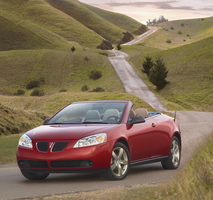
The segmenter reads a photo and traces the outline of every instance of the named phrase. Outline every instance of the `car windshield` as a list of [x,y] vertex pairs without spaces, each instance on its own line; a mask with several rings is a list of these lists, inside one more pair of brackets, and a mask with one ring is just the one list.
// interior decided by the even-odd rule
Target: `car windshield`
[[124,110],[127,103],[123,102],[92,102],[88,103],[82,102],[84,103],[73,103],[66,107],[58,113],[46,123],[47,125],[54,124],[118,124],[121,122]]

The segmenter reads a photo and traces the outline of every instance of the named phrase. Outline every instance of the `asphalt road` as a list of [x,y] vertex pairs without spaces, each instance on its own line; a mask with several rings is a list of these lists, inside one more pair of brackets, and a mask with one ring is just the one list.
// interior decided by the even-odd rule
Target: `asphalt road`
[[112,50],[108,52],[110,52],[114,54],[114,56],[108,58],[115,70],[123,84],[126,91],[126,92],[136,96],[142,99],[152,106],[152,107],[158,111],[165,111],[167,110],[158,97],[148,89],[147,85],[140,78],[135,72],[132,66],[127,62],[125,58],[129,55],[125,53],[120,51],[114,50]]

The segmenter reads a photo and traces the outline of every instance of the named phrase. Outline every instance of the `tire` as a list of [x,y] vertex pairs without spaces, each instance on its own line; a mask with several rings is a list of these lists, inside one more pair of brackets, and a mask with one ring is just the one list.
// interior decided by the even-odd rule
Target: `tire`
[[30,180],[42,180],[46,178],[47,176],[48,178],[49,173],[39,172],[35,173],[29,172],[25,170],[21,169],[21,172],[24,177]]
[[108,180],[123,180],[128,174],[130,166],[129,152],[126,146],[122,143],[118,143],[120,142],[116,143],[112,151],[112,155],[110,167],[108,170],[103,173],[102,174],[103,177]]
[[172,139],[172,141],[170,147],[170,151],[169,156],[165,161],[164,159],[161,163],[164,169],[177,169],[179,167],[181,158],[181,152],[180,143],[178,139],[174,136]]

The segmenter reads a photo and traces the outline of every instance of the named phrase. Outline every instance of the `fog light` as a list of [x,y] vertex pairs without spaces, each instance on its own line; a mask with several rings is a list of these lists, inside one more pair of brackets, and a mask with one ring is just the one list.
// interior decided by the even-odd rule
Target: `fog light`
[[82,161],[80,165],[80,167],[91,167],[93,164],[93,162],[89,160],[84,160],[86,161]]

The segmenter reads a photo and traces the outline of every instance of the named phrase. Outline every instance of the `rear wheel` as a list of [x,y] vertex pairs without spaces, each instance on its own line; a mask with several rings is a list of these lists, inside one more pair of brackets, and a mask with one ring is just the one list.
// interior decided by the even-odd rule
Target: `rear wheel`
[[21,169],[21,172],[24,177],[30,180],[42,180],[46,178],[47,176],[48,178],[49,173],[41,172],[34,173],[26,171],[27,170]]
[[112,154],[110,167],[106,172],[102,173],[103,177],[108,180],[120,180],[124,179],[127,175],[129,170],[130,165],[129,156],[129,152],[126,146],[122,143],[116,143],[112,151]]
[[170,152],[169,157],[165,160],[161,162],[164,169],[177,169],[179,167],[181,156],[180,142],[179,141],[177,138],[177,137],[174,136],[172,139],[172,141],[170,147]]

